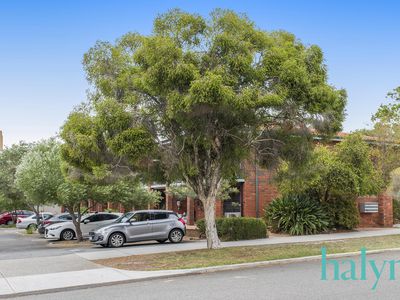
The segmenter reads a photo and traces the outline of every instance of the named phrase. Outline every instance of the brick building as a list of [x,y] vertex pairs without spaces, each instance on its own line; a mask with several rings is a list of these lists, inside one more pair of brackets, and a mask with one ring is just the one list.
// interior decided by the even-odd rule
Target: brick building
[[[241,164],[243,178],[239,178],[235,184],[240,193],[232,194],[230,199],[223,201],[217,201],[216,206],[216,214],[218,217],[227,216],[262,217],[264,209],[280,194],[273,182],[273,172],[269,170],[261,168],[252,162],[248,161]],[[391,227],[393,224],[393,215],[392,198],[385,194],[382,195],[361,197],[357,200],[358,205],[367,204],[371,207],[375,207],[376,211],[360,212],[360,227]],[[162,199],[158,206],[159,209],[163,209],[172,210],[181,214],[186,214],[188,222],[191,225],[204,216],[203,204],[199,200],[188,197],[185,199],[176,199],[170,194],[166,193],[166,184],[152,184],[151,189],[161,192]],[[104,209],[119,209],[123,211],[121,206],[116,204],[110,203],[106,205],[97,204],[93,203],[94,210],[101,211]],[[333,144],[340,142],[346,134],[340,133],[329,141]],[[367,137],[366,137],[367,142],[374,142]],[[317,144],[320,138],[315,137]]]
[[[227,216],[262,217],[264,209],[279,195],[279,191],[273,183],[273,172],[259,167],[255,164],[251,162],[242,163],[243,178],[237,180],[237,186],[239,193],[230,196],[232,198],[224,201],[217,201],[216,208],[216,214],[218,217]],[[368,203],[371,207],[375,206],[378,211],[360,212],[360,227],[391,227],[393,224],[393,207],[392,198],[386,194],[372,196],[360,197],[356,200],[360,208],[362,204]],[[160,204],[160,208],[171,210],[181,213],[187,213],[188,224],[193,224],[198,220],[204,217],[203,208],[201,202],[197,199],[188,198],[184,200],[173,199],[172,195],[165,194],[165,185],[153,185],[152,188],[161,192],[164,197]],[[348,134],[340,132],[329,141],[333,144],[339,143]],[[370,143],[377,142],[373,137],[365,137],[365,140]],[[320,138],[316,136],[314,141],[318,143]]]

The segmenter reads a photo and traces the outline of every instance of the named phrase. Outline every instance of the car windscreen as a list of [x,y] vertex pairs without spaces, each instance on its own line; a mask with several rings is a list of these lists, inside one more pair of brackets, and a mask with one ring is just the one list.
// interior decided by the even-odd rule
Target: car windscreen
[[117,223],[124,223],[128,222],[133,215],[135,213],[130,212],[128,213],[127,213],[120,217],[113,222]]

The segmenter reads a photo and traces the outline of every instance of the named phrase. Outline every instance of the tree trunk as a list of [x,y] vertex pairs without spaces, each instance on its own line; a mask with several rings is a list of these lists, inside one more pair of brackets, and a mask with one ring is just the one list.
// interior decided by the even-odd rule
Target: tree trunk
[[41,221],[40,216],[40,207],[39,204],[36,208],[36,212],[35,210],[36,216],[36,222],[37,226],[39,226]]
[[83,241],[83,237],[82,232],[80,227],[81,221],[81,216],[80,207],[78,207],[77,213],[77,217],[74,212],[74,207],[68,207],[68,210],[72,218],[72,221],[74,225],[76,234],[76,238],[78,242],[82,242]]
[[83,241],[83,237],[82,232],[80,226],[80,216],[77,221],[77,219],[73,220],[74,225],[76,230],[75,229],[76,233],[76,237],[78,242],[82,242]]
[[39,206],[35,206],[34,204],[30,205],[27,205],[28,208],[33,211],[36,217],[36,223],[38,227],[40,220],[40,210]]
[[217,249],[221,247],[221,245],[216,226],[215,209],[216,200],[215,197],[214,198],[200,199],[202,202],[204,207],[205,217],[206,228],[207,248],[210,249]]

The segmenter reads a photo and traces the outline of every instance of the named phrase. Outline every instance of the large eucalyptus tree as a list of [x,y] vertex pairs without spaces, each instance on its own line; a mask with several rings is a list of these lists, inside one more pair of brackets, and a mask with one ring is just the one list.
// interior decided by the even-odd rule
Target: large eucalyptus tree
[[218,248],[220,244],[215,223],[215,202],[223,180],[235,176],[241,161],[256,153],[260,163],[266,163],[281,155],[291,153],[296,155],[306,148],[304,142],[311,128],[323,134],[340,130],[346,102],[346,93],[342,90],[337,90],[327,83],[327,71],[321,49],[315,45],[305,46],[292,34],[283,31],[269,32],[257,28],[255,24],[245,16],[228,10],[217,9],[212,12],[208,18],[174,9],[155,18],[153,32],[148,35],[128,33],[112,44],[108,42],[99,42],[84,55],[84,65],[88,79],[93,86],[89,105],[77,110],[70,115],[61,133],[65,142],[63,156],[68,162],[105,178],[120,174],[140,176],[156,164],[167,177],[167,181],[180,176],[202,201],[205,210],[207,242],[208,248]]

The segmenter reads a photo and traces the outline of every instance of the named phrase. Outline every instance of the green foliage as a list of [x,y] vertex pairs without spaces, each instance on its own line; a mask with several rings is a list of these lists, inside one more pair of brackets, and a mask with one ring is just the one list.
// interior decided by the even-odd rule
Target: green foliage
[[37,144],[27,153],[23,157],[16,170],[15,179],[16,186],[23,192],[30,206],[34,206],[42,205],[46,203],[54,203],[57,198],[57,192],[58,186],[64,182],[64,179],[60,167],[59,144],[51,139]]
[[19,189],[15,183],[15,175],[17,167],[20,163],[22,158],[30,149],[33,145],[21,142],[21,143],[10,146],[12,147],[7,148],[0,152],[0,211],[7,210],[11,210],[22,209],[27,208],[26,199],[24,193]]
[[[225,241],[243,240],[265,238],[267,237],[267,232],[265,223],[262,219],[243,217],[233,217],[231,218],[217,218],[216,223],[218,234],[221,239]],[[206,231],[205,219],[202,219],[198,221],[197,220],[196,225],[201,235],[205,235]]]
[[[322,132],[332,132],[340,129],[346,98],[345,93],[329,86],[321,49],[316,46],[305,46],[293,35],[284,31],[272,32],[261,31],[246,16],[237,14],[232,11],[219,9],[212,12],[209,19],[177,10],[172,10],[155,18],[153,35],[126,34],[115,43],[99,42],[85,54],[84,65],[88,78],[95,90],[90,111],[80,110],[71,114],[60,133],[66,143],[63,147],[63,159],[92,173],[94,166],[107,165],[107,171],[117,173],[126,170],[143,173],[149,166],[149,158],[160,157],[164,171],[170,175],[178,174],[200,195],[199,178],[205,178],[208,186],[214,172],[220,172],[220,177],[229,178],[238,170],[238,162],[249,154],[252,146],[259,148],[260,155],[264,155],[262,142],[257,142],[257,137],[265,141],[266,135],[274,134],[265,130],[272,123],[275,129],[300,128],[296,120],[313,125]],[[294,135],[292,130],[281,130],[281,138]]]
[[353,171],[357,178],[359,191],[358,192],[359,195],[367,195],[376,194],[384,187],[381,174],[376,171],[371,159],[371,148],[363,139],[361,134],[356,133],[348,136],[342,142],[337,145],[337,157]]
[[113,184],[102,186],[97,186],[94,190],[94,199],[104,199],[104,201],[110,201],[116,203],[121,203],[126,210],[139,209],[144,209],[150,206],[157,204],[161,199],[161,194],[157,191],[150,190],[149,188],[141,184],[136,182],[124,181],[119,181]]
[[26,228],[26,234],[29,234],[30,235],[34,233],[35,229],[35,227],[31,226],[30,226]]
[[59,203],[69,208],[72,207],[74,212],[80,210],[80,203],[83,201],[88,199],[89,192],[89,188],[87,185],[74,182],[66,181],[58,186],[57,191],[57,198]]
[[382,175],[384,182],[386,186],[390,185],[392,171],[400,167],[400,161],[398,158],[400,154],[400,149],[399,145],[400,141],[400,87],[399,87],[388,93],[387,97],[392,101],[388,104],[385,104],[380,106],[377,111],[372,117],[373,127],[371,130],[364,130],[364,133],[372,138],[375,146],[373,155],[374,157],[375,166]]
[[395,200],[400,200],[400,168],[396,168],[396,169],[392,171],[390,175],[391,179],[390,181],[390,185],[388,189]]
[[393,199],[393,217],[394,223],[400,223],[400,201],[396,199]]
[[271,227],[274,232],[281,232],[288,233],[291,235],[296,235],[315,234],[326,231],[328,228],[329,222],[329,218],[322,208],[319,202],[311,199],[306,196],[289,195],[284,197],[276,199],[266,208],[264,217],[267,224]]
[[299,195],[303,194],[320,202],[329,213],[330,219],[330,226],[342,228],[351,229],[358,225],[359,221],[359,214],[356,205],[356,198],[361,195],[371,195],[378,194],[384,187],[383,181],[380,173],[375,169],[371,159],[372,155],[372,151],[366,142],[364,142],[360,134],[354,134],[345,138],[344,141],[333,147],[317,146],[308,160],[301,165],[297,166],[288,162],[282,163],[278,172],[277,180],[280,190],[283,195]]
[[[173,194],[175,198],[180,199],[186,199],[186,197],[197,198],[198,196],[188,185],[184,184],[176,184],[174,183],[167,186],[167,192]],[[232,193],[233,194],[239,193],[239,190],[235,187],[233,187],[231,183],[227,180],[223,180],[220,187],[219,191],[218,191],[216,199],[222,201],[230,199]]]
[[[346,93],[328,84],[322,50],[314,45],[304,45],[292,34],[283,31],[269,32],[261,30],[246,16],[237,14],[230,10],[215,9],[208,18],[178,10],[170,11],[157,17],[151,35],[128,33],[114,43],[98,42],[85,54],[83,62],[87,77],[94,89],[89,105],[72,113],[61,130],[61,136],[65,143],[62,148],[62,157],[68,163],[107,182],[130,176],[148,182],[156,181],[150,177],[157,173],[168,182],[181,181],[186,183],[203,202],[204,206],[213,207],[222,181],[236,176],[240,168],[240,162],[256,152],[261,163],[267,163],[277,157],[285,157],[298,154],[289,143],[293,136],[307,136],[306,142],[310,143],[308,128],[313,128],[322,134],[328,134],[339,130],[344,117]],[[308,150],[309,146],[298,148]]]
[[334,198],[331,198],[327,201],[323,203],[324,212],[325,211],[329,217],[330,227],[338,228],[343,229],[348,229],[350,230],[355,228],[359,225],[360,219],[359,211],[357,205],[357,204],[354,198],[347,198],[338,197]]
[[342,142],[333,147],[317,146],[314,150],[309,160],[305,161],[300,167],[294,167],[291,163],[287,162],[283,163],[278,172],[278,184],[281,192],[284,194],[295,192],[300,193],[306,192],[315,195],[321,200],[327,200],[331,197],[340,196],[350,197],[360,195],[371,195],[376,194],[381,190],[383,185],[380,175],[375,169],[371,160],[371,150],[366,142],[364,142],[359,134],[355,134],[348,137]]

